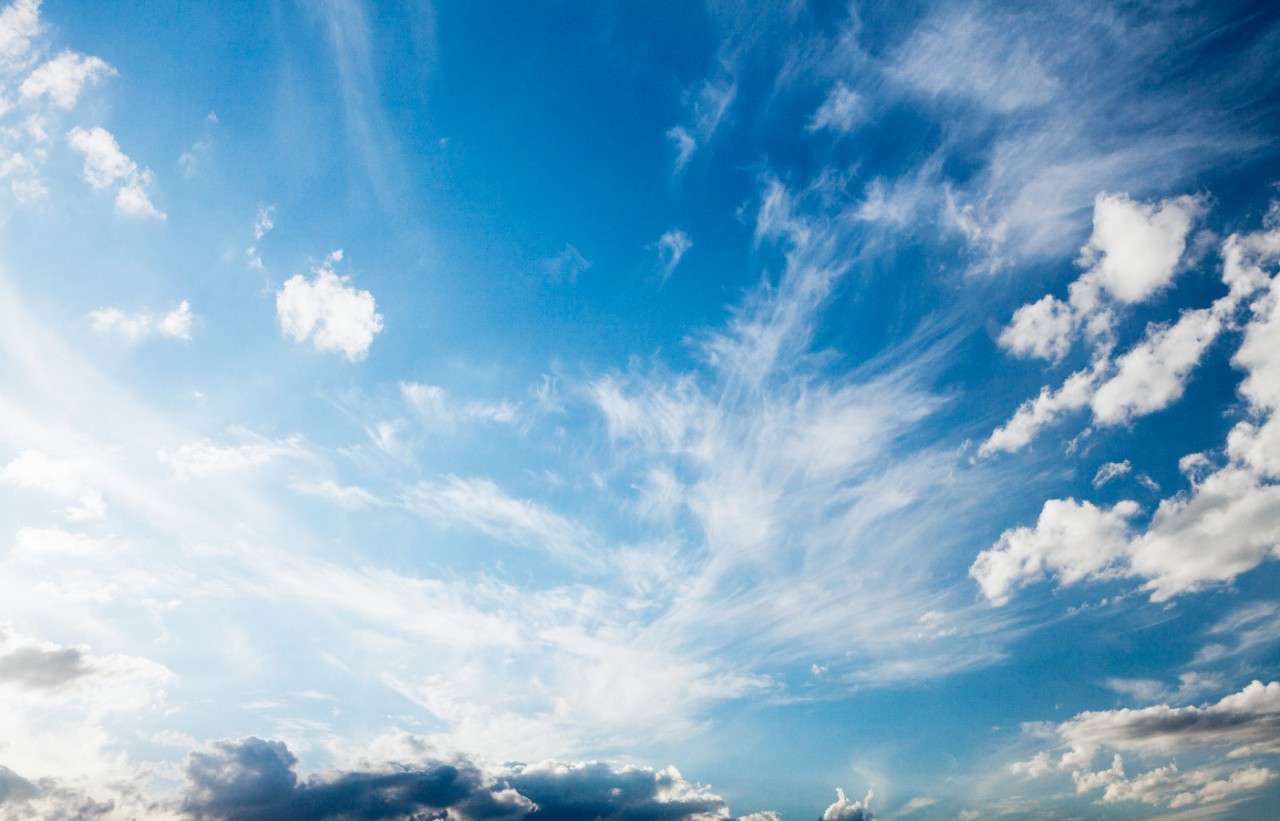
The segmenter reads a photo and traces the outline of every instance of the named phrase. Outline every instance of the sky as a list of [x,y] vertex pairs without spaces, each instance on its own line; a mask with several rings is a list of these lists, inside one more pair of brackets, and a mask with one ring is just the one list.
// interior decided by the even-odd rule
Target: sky
[[1242,2],[878,2],[502,3],[330,0],[214,4],[14,0],[0,9],[0,819],[441,819],[452,821],[817,821],[1025,819],[1273,819],[1280,814],[1280,7]]

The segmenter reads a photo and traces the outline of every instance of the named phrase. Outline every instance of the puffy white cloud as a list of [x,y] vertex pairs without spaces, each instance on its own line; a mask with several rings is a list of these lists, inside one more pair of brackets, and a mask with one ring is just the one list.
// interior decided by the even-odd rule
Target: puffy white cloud
[[859,801],[849,799],[842,788],[836,788],[837,800],[826,808],[822,816],[822,821],[870,821],[873,817],[870,812],[869,805],[874,793],[869,791],[863,800]]
[[1181,397],[1189,375],[1222,329],[1222,318],[1214,308],[1185,311],[1173,326],[1149,328],[1146,338],[1116,360],[1114,374],[1097,388],[1090,403],[1095,421],[1102,425],[1122,424],[1134,418],[1165,408]]
[[[1255,567],[1266,559],[1280,557],[1280,486],[1260,483],[1256,474],[1243,468],[1228,466],[1207,477],[1193,488],[1192,494],[1170,497],[1160,503],[1146,532],[1137,537],[1129,547],[1129,564],[1134,574],[1149,579],[1145,585],[1154,601],[1162,601],[1180,593],[1201,589],[1216,582],[1226,582]],[[1205,550],[1205,545],[1213,545],[1213,550]]]
[[1077,323],[1077,316],[1072,306],[1050,295],[1046,295],[1039,300],[1023,306],[1016,310],[1010,323],[999,335],[999,344],[1016,355],[1058,360],[1068,352],[1072,343],[1072,335]]
[[1094,339],[1104,338],[1113,322],[1111,309],[1101,297],[1103,292],[1122,304],[1143,302],[1170,284],[1186,246],[1186,239],[1194,222],[1206,208],[1202,200],[1186,195],[1154,204],[1135,202],[1126,195],[1101,194],[1095,200],[1093,233],[1081,252],[1080,261],[1088,270],[1070,286],[1067,303],[1049,295],[1019,308],[999,338],[1000,345],[1016,355],[1059,360],[1069,351],[1078,330],[1083,329]]
[[1206,205],[1202,199],[1187,195],[1165,200],[1157,205],[1133,201],[1125,194],[1113,195],[1102,193],[1095,200],[1092,236],[1082,251],[1082,262],[1088,266],[1088,274],[1113,297],[1123,303],[1143,302],[1170,283],[1186,247],[1186,239],[1195,220],[1204,212]]
[[824,102],[814,114],[807,125],[809,131],[828,129],[842,133],[850,132],[863,118],[863,103],[860,95],[842,82],[838,82],[832,88]]
[[22,65],[28,57],[33,39],[40,31],[39,10],[41,0],[16,0],[0,10],[0,68],[12,70]]
[[1052,571],[1064,585],[1088,578],[1117,575],[1128,543],[1128,522],[1139,510],[1135,502],[1123,501],[1108,509],[1098,508],[1091,503],[1065,499],[1046,502],[1034,528],[1020,527],[1005,531],[995,545],[979,555],[969,573],[979,584],[985,596],[994,604],[1006,604],[1014,587],[1042,578]]
[[1098,366],[1105,363],[1098,361],[1093,370],[1082,370],[1071,375],[1057,391],[1052,391],[1046,385],[1035,399],[1025,401],[1006,424],[996,429],[979,447],[978,456],[985,457],[997,453],[1018,451],[1031,442],[1041,429],[1055,423],[1066,413],[1083,408],[1090,402],[1098,376]]
[[313,270],[314,278],[309,280],[302,275],[296,275],[289,279],[277,294],[277,313],[282,331],[299,343],[310,339],[316,350],[342,352],[349,361],[358,361],[365,357],[374,337],[383,329],[383,317],[376,312],[375,299],[370,292],[359,290],[349,284],[349,278],[337,275],[333,269],[334,263],[343,259],[341,250],[334,252]]
[[40,65],[24,80],[19,88],[20,96],[27,100],[33,100],[46,95],[54,105],[66,109],[73,107],[84,86],[107,76],[114,76],[116,72],[111,66],[98,57],[79,54],[71,51],[65,51],[52,59]]
[[90,312],[89,317],[96,331],[107,333],[117,333],[131,340],[136,340],[152,335],[187,340],[191,340],[191,329],[194,318],[188,301],[183,300],[175,309],[161,316],[145,313],[128,314],[116,308],[103,308]]
[[119,183],[115,201],[117,211],[130,216],[147,217],[164,220],[167,216],[153,207],[146,190],[153,180],[150,171],[139,169],[136,163],[123,153],[113,135],[101,127],[86,130],[78,126],[68,132],[67,137],[70,146],[84,155],[84,178],[93,188],[101,190]]

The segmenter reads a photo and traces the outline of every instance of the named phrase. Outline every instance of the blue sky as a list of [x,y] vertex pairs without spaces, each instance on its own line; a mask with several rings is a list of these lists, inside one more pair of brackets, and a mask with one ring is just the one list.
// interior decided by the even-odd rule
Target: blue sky
[[587,819],[1274,818],[1280,806],[1280,165],[1280,12],[1249,3],[505,4],[280,0],[261,4],[15,2],[0,14],[0,817]]

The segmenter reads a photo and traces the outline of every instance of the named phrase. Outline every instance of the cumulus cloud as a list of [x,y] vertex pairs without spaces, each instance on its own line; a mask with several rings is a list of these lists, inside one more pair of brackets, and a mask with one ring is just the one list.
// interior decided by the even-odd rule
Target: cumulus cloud
[[[1131,777],[1127,776],[1121,753],[1134,753],[1144,757],[1207,751],[1229,760],[1280,753],[1280,683],[1263,684],[1256,680],[1239,692],[1200,706],[1171,707],[1165,704],[1136,709],[1085,712],[1050,728],[1049,733],[1059,741],[1057,762],[1048,750],[1037,754],[1032,760],[1011,765],[1013,773],[1038,778],[1055,771],[1070,770],[1078,793],[1103,790],[1103,802],[1134,800],[1175,807],[1221,801],[1239,794],[1254,792],[1274,781],[1277,775],[1264,767],[1250,766],[1229,770],[1221,765],[1182,773],[1174,762]],[[1090,764],[1103,750],[1116,751],[1108,769],[1093,772]]]
[[71,51],[65,51],[38,67],[20,84],[19,93],[24,100],[34,100],[45,95],[55,105],[66,110],[73,107],[83,87],[96,82],[103,77],[113,76],[117,73],[111,66],[98,57],[82,55]]
[[1131,473],[1132,467],[1128,459],[1121,462],[1108,462],[1100,466],[1093,479],[1092,483],[1095,488],[1103,486],[1115,478]]
[[[1205,206],[1202,199],[1185,196],[1166,200],[1158,205],[1133,202],[1126,196],[1100,195],[1095,206],[1095,232],[1080,257],[1091,268],[1070,286],[1068,303],[1049,295],[1018,309],[1000,337],[1001,345],[1016,355],[1061,359],[1082,332],[1094,345],[1092,365],[1070,375],[1056,391],[1045,385],[1038,397],[1024,402],[1006,424],[997,428],[979,448],[979,457],[1023,449],[1045,428],[1071,412],[1088,407],[1096,425],[1120,425],[1170,406],[1181,398],[1191,375],[1211,346],[1232,323],[1239,304],[1269,281],[1260,266],[1280,253],[1280,241],[1271,230],[1231,236],[1223,244],[1223,279],[1230,291],[1207,308],[1184,310],[1174,324],[1149,324],[1142,339],[1123,354],[1113,358],[1114,303],[1145,301],[1169,284],[1185,249],[1187,233]],[[1122,272],[1133,270],[1137,275],[1128,280]],[[1265,352],[1258,361],[1269,361]],[[1252,308],[1256,313],[1264,299]]]
[[300,779],[295,771],[297,760],[284,743],[253,738],[215,742],[208,750],[189,754],[185,767],[187,784],[181,810],[189,818],[232,821],[275,818],[342,819],[348,820],[446,816],[464,821],[560,821],[564,819],[643,818],[655,821],[727,821],[728,811],[722,799],[705,788],[686,782],[674,768],[656,770],[631,766],[614,767],[600,762],[519,764],[487,769],[465,759],[387,764]]
[[118,184],[115,202],[116,210],[128,216],[145,217],[163,220],[167,215],[155,209],[146,192],[153,180],[150,170],[140,170],[135,162],[122,152],[114,136],[100,126],[87,130],[77,126],[67,133],[68,144],[75,150],[84,155],[83,177],[94,189],[103,190]]
[[365,357],[374,338],[383,329],[383,317],[376,312],[375,299],[370,292],[356,289],[347,278],[334,273],[334,264],[342,259],[342,252],[338,249],[313,270],[314,277],[309,280],[302,275],[295,275],[286,282],[276,296],[277,313],[282,331],[297,342],[310,340],[315,350],[341,352],[350,361],[359,361]]
[[159,316],[147,313],[136,313],[130,314],[116,308],[103,308],[90,312],[89,317],[95,330],[104,333],[115,333],[133,341],[152,335],[185,340],[191,340],[191,329],[194,318],[188,301],[183,300],[176,308],[166,314]]
[[873,817],[868,806],[874,794],[870,790],[862,801],[850,800],[842,788],[836,788],[837,800],[826,808],[822,816],[822,821],[872,821]]
[[1065,585],[1084,579],[1118,575],[1128,540],[1128,520],[1138,513],[1138,505],[1127,500],[1108,509],[1100,509],[1091,503],[1067,499],[1047,501],[1034,528],[1022,527],[1004,531],[996,545],[980,554],[969,572],[978,582],[984,594],[994,605],[1006,604],[1014,587],[1042,578],[1051,572]]
[[1202,199],[1186,195],[1154,203],[1137,202],[1125,195],[1099,194],[1094,203],[1093,233],[1081,251],[1080,263],[1087,271],[1070,286],[1067,303],[1049,294],[1018,309],[1000,337],[1000,344],[1015,355],[1057,360],[1066,354],[1081,328],[1094,340],[1104,336],[1113,322],[1110,300],[1123,305],[1145,302],[1170,284],[1183,255],[1190,229],[1207,207]]

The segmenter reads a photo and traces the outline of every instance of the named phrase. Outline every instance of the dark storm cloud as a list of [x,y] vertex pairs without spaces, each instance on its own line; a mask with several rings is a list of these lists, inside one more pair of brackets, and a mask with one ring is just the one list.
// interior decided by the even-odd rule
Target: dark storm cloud
[[726,806],[721,798],[688,783],[674,769],[616,768],[604,763],[512,765],[487,777],[478,766],[464,761],[438,762],[410,767],[399,765],[300,780],[295,771],[297,759],[282,742],[249,738],[214,743],[210,751],[190,754],[185,767],[189,784],[181,808],[190,818],[226,821],[288,821],[292,819],[341,819],[345,821],[440,818],[444,816],[472,821],[581,821],[682,821],[701,818],[729,818]]

